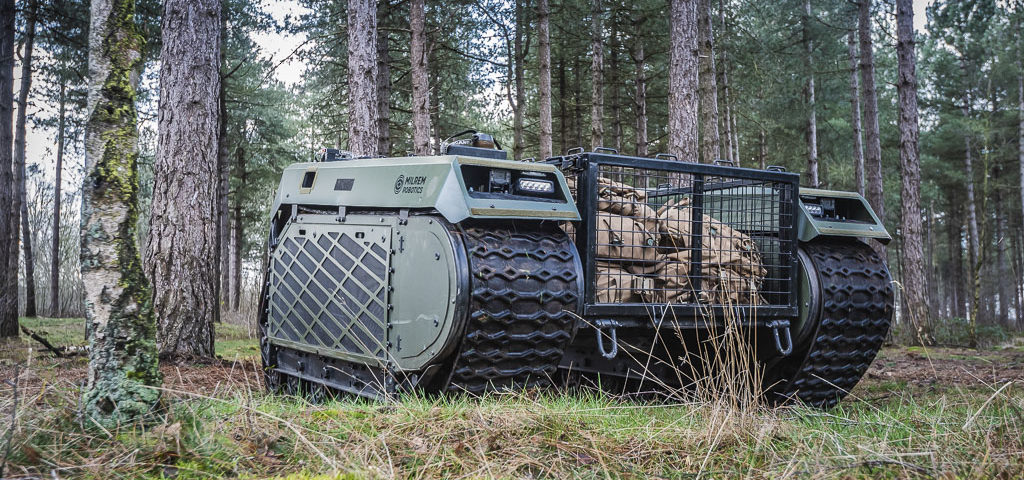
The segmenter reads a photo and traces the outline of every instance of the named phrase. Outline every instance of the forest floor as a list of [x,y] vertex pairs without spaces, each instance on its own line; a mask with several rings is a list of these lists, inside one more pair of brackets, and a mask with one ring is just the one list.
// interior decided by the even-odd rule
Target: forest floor
[[[351,478],[600,478],[1024,478],[1024,338],[990,349],[886,347],[858,386],[839,406],[825,412],[801,407],[739,409],[723,399],[659,403],[628,401],[590,392],[493,395],[482,399],[412,397],[390,405],[349,398],[314,406],[299,398],[263,394],[255,339],[245,326],[218,325],[218,363],[196,366],[163,366],[165,407],[146,427],[134,426],[111,432],[80,426],[78,400],[87,365],[84,356],[57,359],[26,337],[0,345],[0,380],[17,378],[17,402],[9,385],[0,385],[0,458],[7,459],[2,478],[218,478],[222,477]],[[59,345],[82,345],[81,320],[27,319],[23,324]]]

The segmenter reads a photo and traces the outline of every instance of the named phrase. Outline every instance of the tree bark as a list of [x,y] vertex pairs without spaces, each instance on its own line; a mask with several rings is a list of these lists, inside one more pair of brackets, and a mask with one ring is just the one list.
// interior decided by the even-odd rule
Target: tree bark
[[217,182],[219,177],[217,134],[219,123],[219,40],[221,7],[219,0],[166,0],[163,5],[162,36],[157,154],[154,169],[153,202],[147,253],[148,276],[152,282],[153,306],[158,319],[160,356],[172,360],[212,359],[214,355],[214,323],[219,317],[218,284],[220,277],[217,244]]
[[1022,218],[1024,218],[1024,45],[1022,41],[1024,34],[1021,18],[1024,17],[1024,13],[1018,12],[1017,31],[1017,53],[1016,64],[1018,72],[1018,158],[1020,174],[1021,189],[1020,189],[1022,212]]
[[559,57],[558,68],[559,94],[560,144],[560,149],[559,154],[565,153],[568,148],[568,116],[566,104],[568,97],[566,92],[567,86],[566,74],[564,60]]
[[603,77],[604,63],[603,30],[601,19],[602,11],[601,0],[591,0],[591,14],[592,18],[591,31],[591,142],[591,150],[603,146],[604,136],[604,81]]
[[697,0],[670,0],[670,45],[668,125],[668,151],[681,161],[694,162],[698,160],[697,121],[698,54],[697,29]]
[[37,4],[36,0],[29,0],[25,15],[26,23],[24,41],[24,51],[22,59],[21,82],[18,101],[19,107],[16,120],[14,144],[15,148],[15,163],[18,170],[18,190],[20,209],[20,226],[25,266],[26,306],[25,317],[36,317],[36,302],[34,261],[32,237],[28,219],[26,164],[26,114],[29,94],[31,87],[32,74],[33,46],[35,37]]
[[511,61],[513,68],[514,100],[512,100],[514,137],[513,154],[515,160],[521,160],[525,149],[524,138],[524,112],[526,100],[525,96],[524,73],[525,60],[528,50],[528,35],[525,34],[526,26],[525,10],[527,6],[522,2],[515,2],[515,20],[513,46],[513,57]]
[[806,136],[808,148],[807,166],[808,176],[808,184],[812,187],[816,188],[820,185],[819,176],[816,110],[814,65],[813,61],[813,42],[810,32],[810,23],[812,15],[810,0],[804,0],[804,10],[803,34],[806,51],[805,64],[807,79],[805,94],[809,112]]
[[609,62],[609,79],[608,86],[610,90],[610,99],[609,103],[611,108],[612,134],[613,138],[612,145],[618,153],[622,151],[622,125],[620,100],[619,73],[619,33],[613,12],[611,23]]
[[66,86],[62,83],[60,87],[57,141],[57,148],[55,174],[53,218],[53,231],[51,251],[50,280],[50,292],[49,315],[54,318],[62,315],[60,300],[60,243],[61,221],[63,162],[65,137],[66,107]]
[[863,137],[861,123],[861,112],[860,101],[858,93],[859,87],[857,61],[857,46],[854,32],[852,30],[848,35],[847,43],[850,73],[851,126],[853,131],[853,151],[856,188],[859,194],[864,195],[864,162]]
[[[241,295],[242,272],[243,268],[242,259],[244,236],[244,222],[242,216],[243,195],[240,188],[236,191],[233,209],[233,254],[231,275],[233,288],[231,295],[231,308],[235,311],[239,311]],[[245,149],[240,146],[236,152],[235,175],[241,187],[247,184],[247,174],[245,160]]]
[[538,48],[539,104],[539,159],[546,159],[553,155],[551,87],[551,54],[550,31],[550,8],[548,0],[538,0],[537,14],[538,28]]
[[353,0],[348,3],[347,19],[348,31],[349,120],[348,129],[348,148],[356,156],[377,156],[379,145],[377,78],[378,73],[377,52],[377,0]]
[[13,80],[15,24],[14,26],[15,8],[13,0],[0,0],[0,204],[5,206],[0,212],[0,268],[4,268],[0,275],[0,337],[18,336],[18,290],[16,269],[12,286],[10,271],[11,257],[17,263],[18,251],[17,226],[15,222],[18,212],[6,206],[11,205],[17,192],[14,180],[13,135]]
[[[733,157],[732,138],[732,123],[731,94],[728,71],[728,51],[722,43],[719,47],[721,59],[720,65],[718,65],[719,74],[721,78],[720,84],[722,89],[722,98],[721,113],[722,127],[720,130],[720,144],[721,153],[719,157],[725,160],[736,163],[737,159]],[[720,34],[724,38],[726,32],[725,9],[723,0],[719,0],[719,8]]]
[[232,73],[226,73],[227,23],[227,15],[222,12],[221,25],[219,38],[220,46],[220,84],[218,90],[218,106],[219,112],[217,146],[218,176],[217,201],[217,248],[220,264],[220,275],[218,287],[218,299],[219,305],[225,308],[229,307],[228,294],[230,287],[230,281],[228,274],[230,265],[229,260],[228,206],[230,190],[228,121],[226,94],[228,77]]
[[136,68],[141,58],[142,39],[135,25],[133,0],[92,0],[89,36],[89,87],[85,141],[86,152],[83,190],[81,263],[90,346],[88,380],[82,403],[85,415],[103,425],[115,425],[135,421],[152,413],[159,400],[160,376],[156,344],[156,327],[150,304],[150,293],[136,244],[136,227],[138,215],[138,174],[137,170],[135,93],[138,80]]
[[928,285],[926,276],[922,236],[922,215],[920,203],[920,165],[918,145],[919,134],[915,47],[912,0],[897,0],[898,105],[899,109],[900,153],[902,185],[901,196],[901,226],[903,251],[901,268],[903,284],[902,305],[904,316],[916,330],[918,343],[933,344],[930,310],[928,303]]
[[575,146],[583,147],[583,131],[582,127],[584,119],[583,115],[582,88],[582,74],[583,68],[578,58],[573,63],[573,88],[574,110],[573,121],[575,141]]
[[[865,153],[864,157],[867,186],[866,190],[869,203],[881,221],[885,221],[884,199],[882,177],[880,137],[878,118],[878,107],[873,58],[873,45],[871,37],[871,25],[870,8],[871,0],[861,0],[859,6],[859,28],[861,83],[863,106],[863,119],[865,135]],[[874,247],[880,252],[884,252],[884,246],[874,241]],[[883,260],[887,257],[882,255]]]
[[710,12],[711,4],[710,0],[700,0],[697,14],[698,18],[699,74],[699,102],[701,133],[701,142],[702,162],[711,163],[719,159],[720,143],[718,124],[719,111],[717,99],[717,87],[713,37]]
[[[391,83],[390,64],[390,48],[388,32],[387,28],[377,28],[376,55],[377,67],[376,80],[376,100],[376,118],[378,134],[377,155],[389,157],[391,152],[390,111]],[[379,27],[385,25],[387,20],[387,14],[390,10],[389,1],[385,0],[381,7],[377,9]]]
[[[636,89],[634,101],[635,118],[636,150],[636,155],[640,157],[646,157],[648,153],[647,120],[646,88],[645,58],[643,41],[639,36],[635,36],[633,42],[633,48],[632,55],[635,67],[635,85]],[[636,22],[634,31],[639,32],[640,22]]]
[[425,24],[425,0],[411,0],[410,9],[410,16],[411,38],[410,53],[412,84],[413,136],[413,154],[418,155],[427,155],[431,154],[430,145],[430,135],[431,131],[429,89],[429,55],[426,47]]

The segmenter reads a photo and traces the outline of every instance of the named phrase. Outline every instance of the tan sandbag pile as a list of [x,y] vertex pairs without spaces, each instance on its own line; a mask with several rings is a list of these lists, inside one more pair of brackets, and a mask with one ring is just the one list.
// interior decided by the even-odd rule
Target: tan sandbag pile
[[[598,186],[596,300],[600,303],[693,303],[694,297],[689,272],[691,250],[691,206],[688,196],[666,205],[656,211],[648,205],[646,192],[606,178],[600,178]],[[748,236],[709,216],[704,214],[702,231],[702,276],[700,301],[705,303],[760,304],[763,300],[757,292],[766,273],[756,246]],[[576,179],[570,176],[567,180],[574,199],[576,195]],[[562,228],[571,236],[575,235],[575,226],[567,221]]]
[[[763,303],[758,291],[766,274],[759,251],[749,236],[710,216],[703,214],[701,256],[702,271],[701,288],[701,301],[710,301],[714,303],[747,304],[757,305]],[[690,199],[685,197],[678,201],[667,204],[658,210],[658,217],[663,234],[661,242],[662,246],[670,250],[667,256],[673,261],[671,270],[659,272],[659,276],[668,279],[679,278],[680,268],[688,268],[692,250],[690,232],[692,227]],[[687,280],[687,285],[672,285],[667,288],[686,287],[693,291]]]

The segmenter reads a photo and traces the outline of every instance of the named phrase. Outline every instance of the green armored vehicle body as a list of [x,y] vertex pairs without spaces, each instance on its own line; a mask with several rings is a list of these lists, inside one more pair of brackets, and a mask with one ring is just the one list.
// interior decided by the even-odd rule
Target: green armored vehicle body
[[718,330],[731,326],[749,333],[750,352],[764,373],[764,392],[774,401],[797,399],[816,406],[830,406],[843,397],[867,370],[887,332],[893,308],[893,291],[885,264],[862,239],[890,240],[887,233],[864,200],[856,194],[799,188],[796,174],[618,155],[615,151],[581,152],[537,162],[508,161],[485,134],[445,146],[445,156],[352,159],[329,151],[320,162],[296,164],[285,169],[272,211],[266,275],[260,307],[261,351],[269,389],[319,397],[340,391],[377,398],[414,390],[479,393],[546,386],[586,378],[602,384],[651,388],[685,387],[697,373],[692,355]]

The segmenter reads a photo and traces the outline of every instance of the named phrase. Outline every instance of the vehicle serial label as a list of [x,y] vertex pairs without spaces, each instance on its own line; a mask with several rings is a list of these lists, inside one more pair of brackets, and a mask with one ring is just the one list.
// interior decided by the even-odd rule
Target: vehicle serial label
[[394,186],[394,194],[422,194],[427,182],[427,176],[409,176],[399,175],[396,180]]

